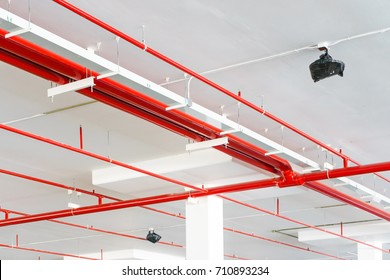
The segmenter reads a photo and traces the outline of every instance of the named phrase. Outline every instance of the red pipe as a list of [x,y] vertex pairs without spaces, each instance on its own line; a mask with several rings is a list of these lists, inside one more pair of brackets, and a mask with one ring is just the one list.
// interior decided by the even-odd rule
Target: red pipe
[[55,187],[74,191],[93,196],[97,197],[101,197],[102,196],[106,198],[111,200],[118,201],[118,199],[114,197],[99,194],[93,191],[87,191],[87,190],[75,187],[72,187],[61,184],[55,182],[42,179],[39,178],[26,175],[7,170],[1,169],[0,168],[0,173],[1,173],[20,178],[48,185],[55,186]]
[[47,220],[94,213],[134,207],[175,201],[187,199],[189,196],[198,197],[226,192],[242,191],[245,190],[256,189],[268,187],[274,185],[277,180],[272,178],[272,179],[263,180],[261,181],[213,188],[208,190],[208,192],[200,191],[195,191],[191,193],[188,192],[175,194],[170,194],[155,196],[140,198],[131,200],[121,201],[91,206],[82,207],[75,209],[67,209],[44,213],[28,215],[29,216],[12,218],[7,220],[0,221],[0,227]]
[[[144,238],[141,238],[124,234],[119,234],[114,232],[96,229],[94,228],[90,228],[60,221],[50,220],[50,221],[66,225],[69,225],[85,229],[93,230],[99,232],[100,232],[117,235],[144,240]],[[2,169],[2,173],[3,173],[35,181],[60,187],[64,187],[65,186],[59,184],[36,178],[7,171],[5,172],[4,173]],[[149,210],[152,210],[161,213],[166,214],[167,212],[162,211],[147,207],[145,207]],[[160,242],[161,244],[177,246],[179,247],[182,245],[174,245],[171,243]],[[80,189],[77,190],[91,195],[97,195],[94,193],[84,192],[84,190]],[[169,213],[167,214],[184,219],[185,219],[185,217],[176,215]],[[233,202],[239,203],[243,205],[248,206],[248,204],[244,204],[240,202],[235,201]],[[14,212],[20,215],[27,215],[22,213]],[[313,226],[310,226],[313,228],[318,229],[323,231],[323,230]],[[2,210],[2,212],[9,213],[9,211]],[[278,210],[276,216],[280,216]],[[271,212],[265,211],[269,214],[271,214]],[[222,198],[226,199],[228,198],[224,197]],[[259,210],[259,208],[255,208],[255,209]],[[309,225],[305,224],[303,225],[307,226]],[[112,199],[116,199],[114,198],[109,198]],[[249,185],[247,182],[247,186]],[[341,236],[343,235],[341,232]],[[18,242],[17,240],[17,244],[18,246]],[[253,208],[253,206],[250,207]]]
[[[144,238],[146,237],[141,237],[133,235],[126,234],[124,233],[120,233],[112,231],[105,230],[93,227],[91,227],[79,225],[72,223],[51,219],[52,220],[47,220],[51,222],[60,224],[79,228],[97,232],[107,234],[123,237],[128,238],[135,239],[143,241],[148,241]],[[158,244],[164,245],[181,248],[185,248],[184,247],[183,245],[172,243],[174,242],[169,242],[159,241]]]
[[[343,158],[343,167],[346,168],[348,167],[348,159],[347,158]],[[342,149],[341,149],[339,151],[342,155]]]
[[158,213],[166,215],[173,217],[179,218],[181,219],[185,219],[184,215],[183,217],[179,212],[179,214],[175,214],[165,211],[153,208],[147,206],[143,206],[142,208]]
[[235,203],[255,210],[283,219],[287,221],[295,223],[303,226],[309,228],[323,232],[329,234],[342,238],[373,248],[377,250],[379,250],[385,253],[390,253],[389,251],[383,249],[356,239],[330,231],[326,230],[322,228],[311,225],[294,219],[288,217],[283,215],[273,213],[273,212],[260,208],[256,206],[233,199],[225,196],[220,195],[218,196],[224,199]]
[[[120,233],[101,229],[93,227],[94,226],[85,226],[63,221],[52,219],[51,220],[47,220],[50,222],[73,227],[97,232],[107,234],[123,237],[127,238],[136,239],[144,241],[146,241],[145,237],[140,237],[123,233]],[[159,241],[158,244],[182,248],[184,248],[184,246],[170,242]],[[24,216],[28,216],[28,214],[11,210],[6,210],[9,212],[18,215]]]
[[[93,227],[84,226],[72,223],[55,220],[47,220],[50,222],[57,223],[63,225],[79,228],[92,231],[113,235],[146,241],[146,239],[142,237],[135,236],[127,234],[104,230]],[[291,244],[274,240],[256,235],[250,234],[245,232],[224,227],[224,230],[246,235],[250,237],[256,238],[286,246],[299,249],[303,249],[302,248]],[[175,247],[184,248],[183,245],[174,244],[173,242],[163,242],[159,241],[158,244],[166,245]],[[337,259],[337,257],[316,251],[310,250],[311,252],[332,257]],[[26,216],[27,214],[10,210],[6,210],[15,214]],[[304,250],[307,251],[306,247]],[[18,247],[18,241],[17,244]]]
[[251,260],[249,259],[240,257],[234,254],[234,255],[225,254],[224,256],[228,258],[242,260]]
[[309,181],[315,181],[336,178],[351,176],[360,175],[370,173],[388,171],[390,170],[390,161],[386,162],[355,166],[343,168],[316,172],[308,173],[295,176],[298,181],[302,180],[302,182]]
[[[329,233],[334,235],[334,233],[324,230],[320,228],[303,223],[280,215],[280,211],[277,203],[277,209],[276,216],[275,214],[260,208],[241,202],[222,196],[220,197],[247,207],[248,207],[279,217],[285,219],[289,220],[314,229]],[[63,187],[70,188],[60,184],[20,174],[8,171],[0,170],[0,172],[11,175],[47,184],[58,187],[63,188]],[[223,188],[235,189],[240,188],[244,188],[249,189],[253,187],[257,187],[258,181],[243,184],[239,184],[231,186],[226,186]],[[177,215],[145,206],[142,208],[160,213],[183,219],[185,219],[185,217],[181,215]],[[73,225],[81,228],[88,229],[108,233],[128,237],[132,237],[132,236],[111,232],[95,229],[90,228],[83,226]],[[77,191],[85,193],[92,195],[105,196],[100,194],[86,192],[82,189],[77,189]],[[52,220],[51,221],[67,225],[71,225],[73,224],[57,221]],[[8,213],[10,212],[3,209],[0,209],[3,212],[7,214],[6,219],[8,219]],[[121,200],[111,197],[106,197],[113,200],[119,201]],[[21,215],[25,215],[27,214],[16,212],[12,212]],[[342,232],[339,237],[345,238]],[[364,169],[364,166],[360,168],[360,169]],[[358,240],[354,240],[355,242],[359,242]],[[360,243],[367,245],[361,241]],[[170,242],[165,245],[171,244]],[[346,238],[350,240],[350,238]]]
[[98,259],[80,256],[69,254],[56,252],[43,250],[36,249],[23,247],[15,247],[10,245],[4,244],[0,244],[0,247],[20,250],[33,252],[40,253],[55,255],[65,257],[69,257],[82,259],[91,260],[98,260]]
[[[189,192],[174,194],[168,194],[141,198],[130,200],[115,202],[94,206],[88,206],[70,210],[68,209],[44,213],[31,215],[24,217],[13,218],[6,220],[0,222],[0,226],[6,226],[39,221],[66,217],[120,209],[153,204],[163,203],[187,199],[189,196],[196,197],[219,194],[227,192],[232,192],[263,188],[277,185],[280,181],[280,179],[272,178],[269,179],[241,184],[219,187],[208,189],[208,192],[200,191]],[[336,191],[333,197],[369,212],[389,221],[390,221],[390,214],[384,211],[346,195],[340,192]],[[332,189],[326,186],[317,187],[323,185],[318,183],[305,183],[311,188],[316,189],[320,192],[331,196],[331,192],[325,192],[325,190]],[[269,212],[273,215],[277,215],[271,212]]]
[[[390,182],[390,179],[387,178],[380,174],[374,173],[372,174],[374,174],[380,178],[388,182]],[[357,165],[361,165],[360,163],[352,159],[350,159],[348,160]]]
[[68,145],[60,143],[56,141],[46,138],[27,132],[2,124],[0,124],[0,128],[17,134],[21,135],[43,142],[59,147],[81,154],[85,155],[92,158],[111,163],[115,165],[119,166],[151,176],[174,184],[186,187],[204,192],[208,192],[205,189],[199,188],[183,182],[173,179],[133,166],[129,164],[124,163],[90,152]]
[[33,73],[38,76],[44,79],[52,81],[58,81],[58,83],[64,84],[67,82],[65,78],[61,75],[52,72],[48,72],[45,68],[39,65],[35,64],[33,64],[24,59],[9,53],[1,49],[0,50],[0,60],[31,73]]
[[80,149],[83,150],[83,130],[81,125],[80,124],[79,131],[79,135],[80,141],[79,139],[80,145]]
[[[102,204],[102,200],[103,198],[108,199],[115,201],[122,201],[122,200],[115,197],[109,196],[93,191],[88,191],[84,189],[72,187],[61,184],[55,182],[42,179],[14,172],[8,170],[0,169],[0,173],[1,173],[21,178],[28,180],[37,182],[52,186],[59,188],[75,191],[85,194],[93,196],[98,197],[98,205]],[[144,209],[156,212],[174,217],[183,218],[184,220],[184,217],[180,215],[173,214],[166,211],[160,210],[145,206],[143,206]],[[8,212],[2,209],[0,209],[0,213],[1,212],[5,213],[5,219],[8,219]],[[18,213],[21,215],[23,214]]]
[[254,238],[260,239],[266,241],[293,248],[321,255],[332,258],[341,260],[345,260],[345,259],[332,255],[308,248],[303,247],[295,245],[272,239],[263,237],[258,235],[252,234],[254,233],[249,233],[233,229],[229,228],[223,228],[227,231],[228,231],[239,234]]

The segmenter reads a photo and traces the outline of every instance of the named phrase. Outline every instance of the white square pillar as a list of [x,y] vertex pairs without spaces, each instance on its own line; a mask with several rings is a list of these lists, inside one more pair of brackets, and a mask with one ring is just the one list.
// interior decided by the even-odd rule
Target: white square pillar
[[186,259],[191,260],[224,260],[223,226],[223,201],[221,198],[214,196],[207,196],[199,198],[187,200],[186,205]]

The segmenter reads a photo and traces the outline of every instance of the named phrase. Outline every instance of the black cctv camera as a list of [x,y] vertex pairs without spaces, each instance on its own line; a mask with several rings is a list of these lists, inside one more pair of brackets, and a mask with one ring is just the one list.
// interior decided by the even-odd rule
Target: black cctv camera
[[153,243],[157,243],[161,238],[161,236],[159,234],[155,233],[153,229],[149,229],[149,231],[146,237],[147,240]]
[[338,75],[342,77],[344,72],[345,64],[341,61],[333,59],[328,53],[327,49],[325,49],[325,53],[321,55],[319,59],[312,63],[309,68],[310,68],[311,75],[314,82],[330,77],[334,75]]

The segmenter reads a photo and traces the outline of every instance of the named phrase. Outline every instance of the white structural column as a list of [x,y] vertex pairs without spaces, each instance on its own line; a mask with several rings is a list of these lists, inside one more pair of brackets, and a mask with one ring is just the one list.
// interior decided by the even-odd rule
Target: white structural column
[[[357,244],[358,261],[359,260],[382,260],[383,258],[383,252],[377,249],[361,244]],[[376,247],[381,248],[383,246],[381,242],[370,242],[368,243]]]
[[214,196],[208,196],[195,199],[190,198],[186,203],[186,259],[191,260],[223,260],[224,256],[223,227],[223,201],[221,198]]

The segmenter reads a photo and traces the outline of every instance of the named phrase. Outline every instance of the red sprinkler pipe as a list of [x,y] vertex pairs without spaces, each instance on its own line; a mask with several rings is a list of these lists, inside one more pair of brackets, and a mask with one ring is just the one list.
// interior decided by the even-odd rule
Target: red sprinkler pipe
[[[50,222],[59,224],[83,229],[97,232],[107,234],[119,236],[127,238],[137,239],[139,240],[146,241],[145,237],[140,237],[127,234],[104,230],[93,227],[84,226],[72,223],[55,220],[47,220]],[[301,247],[297,246],[287,243],[274,240],[256,235],[245,233],[242,231],[237,230],[233,230],[229,228],[224,228],[225,231],[231,231],[237,233],[246,235],[255,238],[261,239],[270,242],[277,243],[277,244],[294,248],[301,249]],[[160,241],[158,244],[166,245],[175,247],[184,248],[183,245],[174,244],[173,242],[166,242]],[[311,252],[332,257],[337,259],[337,257],[316,251],[310,250]],[[20,215],[26,216],[27,214],[10,210],[7,211],[15,214]],[[304,249],[306,252],[307,250],[305,247]]]
[[205,189],[199,188],[183,182],[173,179],[133,166],[129,164],[124,163],[90,152],[68,145],[60,143],[56,141],[46,138],[27,132],[2,124],[0,124],[0,128],[17,134],[21,135],[43,142],[59,147],[81,154],[103,161],[135,171],[160,179],[174,184],[190,188],[191,189],[198,190],[203,192],[207,192]]
[[0,208],[0,212],[4,213],[4,220],[8,219],[9,217],[9,211],[4,209]]
[[332,258],[341,260],[345,260],[346,259],[342,258],[329,254],[325,253],[315,250],[305,247],[303,247],[295,245],[280,241],[264,237],[251,233],[249,233],[234,229],[230,228],[223,228],[227,231],[229,231],[235,233],[262,240],[274,243],[281,245],[290,247],[296,249],[321,255]]
[[198,197],[226,192],[238,191],[263,188],[275,185],[276,179],[267,179],[262,181],[219,187],[209,189],[208,192],[200,191],[195,191],[191,193],[187,192],[175,194],[168,194],[141,198],[130,200],[121,201],[97,205],[81,207],[76,209],[68,209],[30,215],[22,217],[11,218],[7,220],[0,221],[0,227],[33,222],[67,217],[94,213],[128,208],[169,202],[187,199],[189,196]]
[[[44,180],[8,171],[4,172],[4,170],[0,170],[3,173],[19,177],[26,179],[35,181],[63,188],[64,186],[60,184]],[[152,208],[151,207],[143,206],[143,208],[160,213],[171,216],[180,218],[185,220],[185,217],[181,215],[178,215],[163,211]],[[224,199],[226,199],[240,204],[266,213],[271,214],[271,212],[258,208],[254,206],[234,200],[228,198],[223,196],[220,196]],[[257,182],[248,182],[250,183],[238,184],[235,186],[227,186],[232,189],[239,187],[243,187],[248,188],[252,186],[256,186]],[[100,194],[86,192],[82,189],[77,189],[77,191],[86,193],[92,195],[105,196]],[[74,225],[74,226],[92,230],[99,231],[98,229],[88,228],[84,226],[80,226]],[[64,224],[71,225],[73,224],[58,221],[50,220],[50,221],[59,223]],[[277,211],[275,216],[279,217],[284,218],[283,216],[279,215],[281,211]],[[2,209],[0,211],[6,213],[8,220],[8,215],[9,211]],[[12,213],[15,213],[19,215],[28,215],[23,213],[13,211]],[[311,228],[323,231],[322,229],[314,226],[310,226]],[[112,197],[107,197],[107,198],[118,201],[122,201]],[[124,236],[123,234],[118,234],[111,232],[113,234]],[[342,233],[340,237],[345,238]],[[297,222],[301,224],[299,221],[294,220],[294,222]],[[127,238],[132,236],[126,235]],[[105,233],[109,233],[108,231],[104,231]],[[303,225],[308,226],[307,223]],[[167,245],[172,243],[168,243]],[[324,231],[327,232],[329,231]]]
[[370,247],[374,249],[379,250],[385,253],[390,253],[390,252],[381,248],[347,236],[343,235],[315,226],[296,220],[280,214],[276,214],[272,212],[258,207],[247,203],[241,202],[237,200],[221,195],[218,196],[224,199],[249,208],[277,217],[278,217],[287,221],[301,225],[305,227],[320,231],[329,234],[342,238],[346,239],[350,241],[354,242]]
[[[51,219],[52,220],[48,220],[48,221],[59,224],[75,227],[92,231],[106,234],[118,236],[128,238],[135,239],[143,241],[148,241],[144,238],[146,237],[141,237],[133,235],[106,230],[93,227],[90,227],[67,222]],[[185,248],[183,247],[185,246],[171,242],[169,242],[159,241],[158,244],[164,245],[181,248]]]
[[35,249],[31,248],[21,247],[15,247],[10,245],[4,244],[0,244],[0,247],[20,250],[33,252],[37,253],[41,253],[55,255],[65,257],[69,257],[81,259],[92,260],[99,260],[95,258],[94,258],[79,256],[71,254],[56,252],[44,250]]
[[64,84],[68,81],[61,75],[57,74],[53,72],[49,72],[43,67],[37,64],[33,64],[24,59],[0,49],[0,60],[31,73],[33,73],[38,76],[47,80],[54,81],[56,81],[61,84]]
[[296,177],[297,181],[302,180],[303,182],[308,181],[314,181],[330,179],[351,176],[360,175],[370,173],[381,172],[390,170],[390,161],[384,162],[364,165],[335,169],[331,170],[321,171],[303,174],[301,175],[297,175]]
[[[12,176],[28,180],[33,181],[63,189],[70,190],[97,197],[98,199],[98,205],[102,204],[102,200],[103,198],[115,201],[122,201],[122,199],[118,199],[118,198],[102,194],[95,191],[87,191],[87,190],[75,187],[72,187],[61,184],[51,181],[34,177],[19,173],[13,172],[8,170],[0,169],[0,173],[6,174]],[[175,217],[183,218],[183,216],[178,215],[170,213],[165,211],[152,208],[151,207],[143,206],[144,209]],[[5,214],[5,219],[8,219],[8,212],[1,209],[0,208],[0,212],[4,212]]]
[[[98,197],[98,205],[102,204],[102,198],[109,199],[115,201],[121,201],[123,200],[118,198],[102,194],[95,191],[88,191],[84,189],[72,187],[61,184],[43,179],[26,175],[24,174],[13,172],[8,170],[0,169],[0,173],[6,174],[12,176],[28,180],[33,181],[52,186],[59,188],[70,190],[97,197]],[[157,209],[152,208],[147,206],[143,206],[144,209],[167,215],[184,219],[185,218],[181,215],[174,214],[169,212]],[[5,213],[5,219],[8,219],[8,212],[3,209],[0,209],[0,213],[1,212]],[[19,213],[19,215],[24,215],[23,213]]]
[[80,149],[83,150],[83,129],[81,125],[80,124],[79,131],[79,135]]
[[[57,220],[49,220],[47,221],[60,224],[79,228],[93,231],[101,233],[113,235],[141,240],[145,240],[145,238],[131,235],[127,234],[114,232],[87,226],[78,225],[73,223],[65,222]],[[51,185],[57,187],[68,189],[75,189],[70,187],[69,187],[53,182],[25,175],[0,169],[0,172],[6,174],[34,181]],[[148,207],[143,207],[148,210],[177,217],[185,220],[185,217],[176,215],[163,211],[155,209]],[[183,248],[184,246],[172,243],[173,242],[163,242],[163,241],[158,244],[166,245]],[[91,195],[99,196],[99,198],[104,195],[89,192],[82,189],[77,189],[77,191]],[[3,210],[3,212],[7,213],[11,212],[19,215],[26,216],[29,215],[24,213],[13,211],[7,211]],[[110,199],[119,200],[115,198],[109,197]],[[18,240],[16,243],[18,247]]]
[[231,258],[231,259],[246,260],[251,260],[249,259],[240,257],[234,254],[233,255],[225,254],[224,257]]
[[[70,210],[68,209],[44,213],[30,215],[25,217],[12,218],[4,221],[0,221],[0,226],[6,226],[34,222],[51,219],[62,218],[72,216],[81,215],[127,208],[163,203],[187,199],[189,196],[196,197],[219,194],[227,192],[232,192],[263,188],[278,185],[282,179],[272,178],[259,181],[233,185],[219,187],[208,189],[207,192],[201,191],[197,191],[174,194],[168,194],[141,198],[130,200],[108,203],[100,205],[88,206]],[[386,212],[339,192],[334,197],[358,207],[389,221],[390,221],[390,214]],[[322,188],[316,188],[323,193],[326,186]],[[269,212],[273,215],[277,215],[275,213]]]
[[[58,220],[52,219],[47,221],[50,222],[68,226],[82,229],[101,233],[118,236],[127,238],[136,239],[144,241],[146,241],[145,237],[140,237],[123,233],[120,233],[101,229],[93,227],[94,226],[86,226]],[[184,246],[179,244],[176,244],[172,242],[169,242],[159,241],[158,244],[164,245],[181,248],[184,248]],[[10,213],[23,216],[28,216],[28,214],[16,211],[10,210],[6,210]]]
[[[382,175],[375,172],[372,174],[374,174],[380,178],[388,182],[390,182],[390,179],[387,178]],[[360,163],[352,159],[350,159],[348,160],[357,165],[361,165]]]
[[31,176],[26,175],[8,170],[0,169],[0,173],[6,174],[12,176],[40,183],[53,186],[55,187],[74,191],[93,196],[98,197],[104,196],[103,197],[111,200],[118,201],[118,199],[114,197],[99,194],[93,191],[87,191],[87,190],[75,187],[68,186],[58,183],[52,181],[46,180]]

